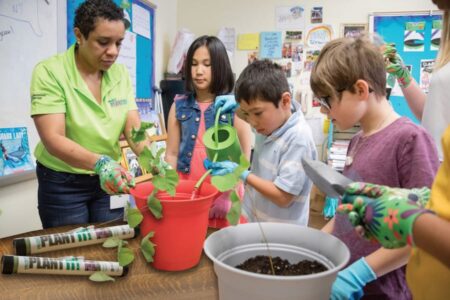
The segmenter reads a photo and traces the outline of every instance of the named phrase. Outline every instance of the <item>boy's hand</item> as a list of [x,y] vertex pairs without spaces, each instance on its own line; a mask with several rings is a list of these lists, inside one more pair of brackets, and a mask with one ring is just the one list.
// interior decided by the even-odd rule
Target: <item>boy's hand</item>
[[216,96],[214,106],[216,113],[219,108],[221,108],[221,113],[231,113],[235,111],[239,105],[237,103],[234,95],[223,95],[219,96]]
[[411,75],[408,69],[404,64],[402,59],[398,53],[396,49],[395,44],[391,43],[391,44],[384,44],[383,55],[385,60],[386,70],[389,74],[388,83],[392,88],[396,77],[398,82],[401,87],[406,88],[410,83],[412,79]]
[[112,195],[117,194],[126,194],[130,192],[130,187],[134,187],[135,185],[134,177],[119,164],[108,156],[102,155],[97,161],[94,168],[94,172],[99,175],[101,187],[105,192]]
[[330,298],[331,300],[346,299],[360,299],[364,294],[363,289],[366,284],[376,279],[376,275],[363,257],[355,262],[354,263],[338,273],[338,275],[334,283],[333,282]]
[[[233,173],[238,166],[240,166],[236,163],[231,161],[212,162],[208,159],[205,159],[204,162],[204,167],[207,169],[211,169],[211,175],[216,176],[222,176],[231,173]],[[247,177],[250,172],[248,170],[244,170],[240,175],[241,180],[244,182],[246,181]]]
[[369,239],[376,240],[385,248],[399,248],[408,244],[413,245],[412,231],[414,222],[418,216],[429,211],[423,208],[429,199],[430,191],[428,188],[414,189],[408,189],[392,188],[385,186],[357,182],[349,185],[342,199],[342,203],[338,208],[338,212],[348,214],[350,221],[359,231],[363,231],[364,236]]

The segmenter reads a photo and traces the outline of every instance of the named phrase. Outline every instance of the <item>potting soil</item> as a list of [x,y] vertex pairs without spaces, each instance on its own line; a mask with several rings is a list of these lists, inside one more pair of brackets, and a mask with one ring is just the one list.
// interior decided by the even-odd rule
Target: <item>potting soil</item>
[[[282,259],[279,256],[272,258],[273,267],[276,275],[281,276],[287,276],[306,275],[310,274],[319,273],[328,270],[322,263],[316,261],[302,260],[295,264],[291,264],[288,260]],[[270,264],[269,256],[256,256],[246,260],[241,264],[235,267],[244,270],[250,272],[261,274],[273,275],[272,270]]]

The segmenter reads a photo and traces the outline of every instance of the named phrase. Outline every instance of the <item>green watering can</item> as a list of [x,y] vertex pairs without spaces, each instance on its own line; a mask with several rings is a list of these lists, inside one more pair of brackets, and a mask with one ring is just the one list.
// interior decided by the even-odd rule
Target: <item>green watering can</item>
[[[203,138],[203,142],[206,148],[208,159],[212,161],[222,161],[229,160],[235,162],[239,164],[240,160],[241,153],[242,153],[236,129],[232,125],[231,118],[228,114],[228,124],[219,124],[219,118],[221,110],[220,107],[216,113],[214,126],[205,131]],[[214,160],[216,154],[217,154],[217,158]]]

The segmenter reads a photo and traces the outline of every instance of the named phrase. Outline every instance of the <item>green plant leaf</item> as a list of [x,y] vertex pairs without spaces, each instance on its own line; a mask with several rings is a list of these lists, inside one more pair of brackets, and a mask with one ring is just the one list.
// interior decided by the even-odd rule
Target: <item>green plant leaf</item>
[[172,169],[166,169],[165,175],[163,177],[160,173],[159,175],[152,178],[152,182],[156,189],[165,191],[174,197],[175,193],[175,187],[177,186],[179,179],[178,175],[176,171]]
[[240,159],[240,163],[239,165],[244,168],[247,169],[250,167],[250,162],[246,159],[245,155],[241,154]]
[[154,127],[154,125],[153,123],[145,122],[141,122],[141,127],[137,130],[133,128],[131,133],[131,138],[134,143],[137,143],[145,140],[146,138],[146,133],[145,133],[147,129]]
[[151,173],[153,174],[152,166],[154,166],[155,157],[153,155],[151,151],[148,147],[144,147],[144,148],[141,152],[138,158],[139,165],[149,173]]
[[96,282],[100,282],[113,281],[114,283],[115,279],[105,273],[101,271],[97,271],[90,275],[89,280]]
[[143,220],[143,216],[141,212],[138,208],[128,208],[127,211],[127,221],[129,226],[133,228],[137,227],[142,221]]
[[232,203],[231,207],[226,217],[228,221],[231,225],[234,225],[238,224],[241,214],[241,203],[240,199],[235,190],[233,190],[230,195],[230,199]]
[[162,214],[162,207],[161,203],[156,197],[155,193],[154,192],[150,194],[147,201],[147,205],[149,209],[153,215],[156,219],[161,219],[163,215]]
[[118,252],[118,257],[119,265],[121,266],[125,266],[133,262],[134,258],[134,254],[132,250],[126,247],[120,246]]
[[122,240],[116,237],[110,237],[103,242],[102,246],[106,248],[113,248],[118,247]]
[[155,249],[156,245],[150,241],[150,237],[151,239],[154,235],[154,233],[155,232],[151,231],[142,239],[141,244],[141,251],[143,254],[147,262],[153,262],[153,257],[155,253]]
[[237,176],[233,173],[231,173],[224,175],[212,176],[211,181],[212,184],[221,192],[227,191],[233,189],[239,180],[239,176]]

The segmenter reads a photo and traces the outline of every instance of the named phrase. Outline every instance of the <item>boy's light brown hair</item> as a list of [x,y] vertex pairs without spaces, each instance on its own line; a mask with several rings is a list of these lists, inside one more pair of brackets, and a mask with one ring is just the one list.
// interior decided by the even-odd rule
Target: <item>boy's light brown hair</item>
[[367,36],[362,36],[357,38],[341,38],[330,41],[323,48],[314,65],[311,75],[310,83],[312,90],[316,96],[323,97],[334,97],[341,100],[341,94],[345,90],[355,93],[354,85],[357,80],[365,80],[377,96],[386,97],[386,73],[384,61],[381,51]]

